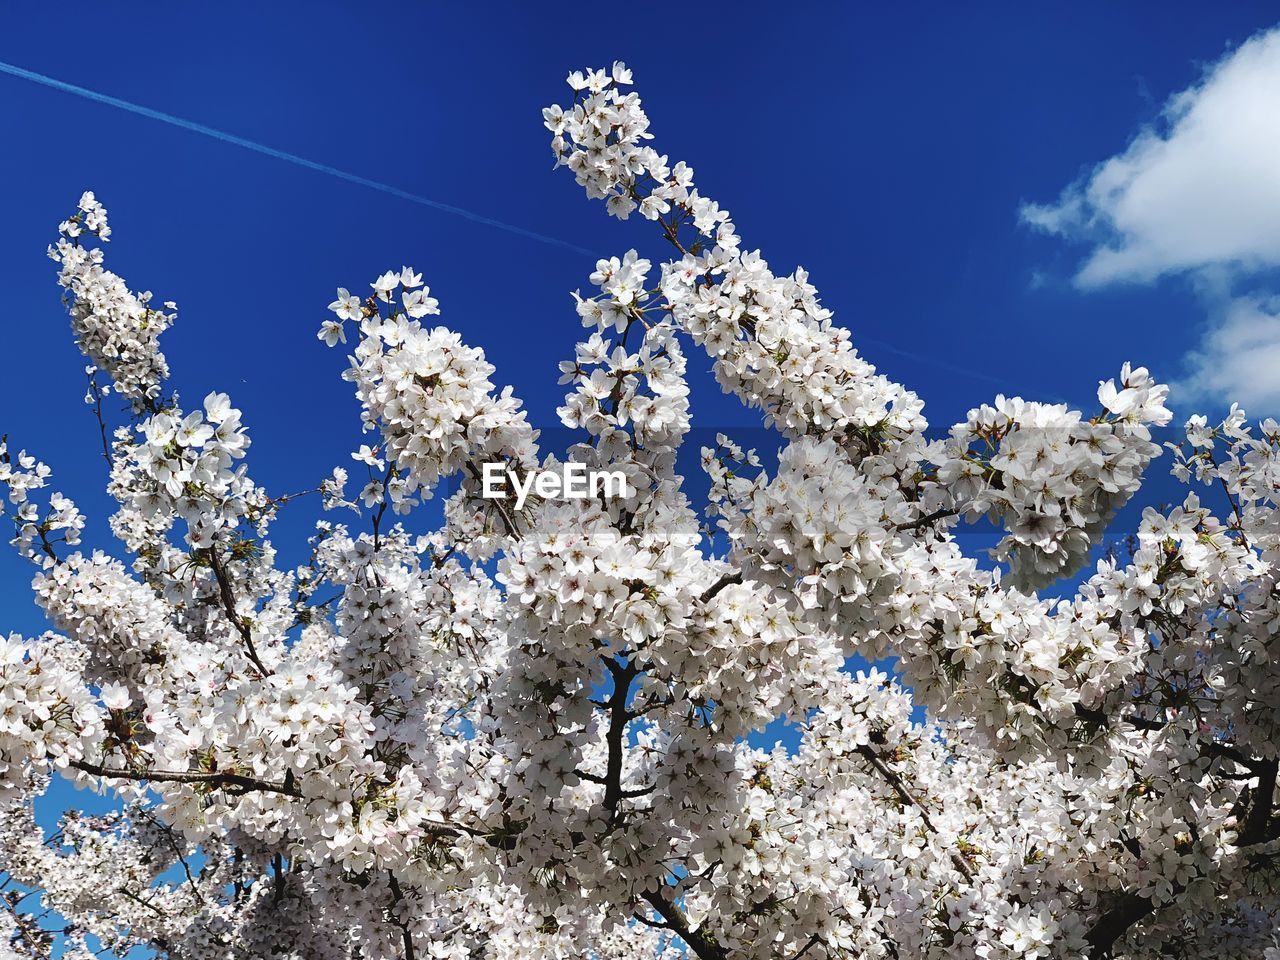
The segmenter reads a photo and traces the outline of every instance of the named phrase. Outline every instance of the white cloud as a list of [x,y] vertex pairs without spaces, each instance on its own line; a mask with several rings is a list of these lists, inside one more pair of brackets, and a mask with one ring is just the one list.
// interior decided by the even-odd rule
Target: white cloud
[[1141,129],[1124,151],[1102,162],[1080,180],[1068,186],[1054,204],[1024,206],[1020,214],[1026,223],[1090,247],[1074,279],[1085,290],[1118,283],[1149,283],[1169,274],[1190,274],[1210,304],[1212,324],[1199,347],[1187,356],[1190,373],[1182,385],[1194,395],[1251,404],[1255,411],[1280,409],[1280,299],[1265,295],[1232,295],[1231,285],[1280,268],[1280,27],[1253,37],[1209,68],[1199,83],[1169,99],[1158,124]]
[[1024,220],[1052,233],[1097,242],[1076,278],[1086,288],[1121,281],[1150,281],[1164,274],[1219,264],[1248,268],[1280,265],[1280,28],[1252,38],[1211,68],[1201,83],[1173,97],[1163,110],[1161,128],[1143,128],[1124,152],[1099,164],[1086,178],[1068,187],[1056,204],[1023,207]]
[[1246,411],[1258,414],[1280,411],[1280,297],[1238,297],[1227,302],[1215,326],[1208,331],[1198,348],[1187,356],[1191,373],[1174,388],[1195,398],[1217,398],[1240,403]]

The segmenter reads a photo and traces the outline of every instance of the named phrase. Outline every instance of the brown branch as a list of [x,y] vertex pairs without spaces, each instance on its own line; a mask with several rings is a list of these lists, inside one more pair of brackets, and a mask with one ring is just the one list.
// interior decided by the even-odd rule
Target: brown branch
[[394,874],[388,873],[389,884],[395,898],[388,913],[390,921],[401,931],[404,954],[404,960],[415,960],[415,952],[413,944],[412,934],[407,923],[395,916],[394,910],[400,903],[405,902],[406,898]]
[[56,552],[50,540],[48,538],[47,533],[42,523],[37,528],[43,551],[56,563],[60,562]]
[[671,930],[673,929],[669,923],[655,921],[645,916],[640,912],[633,912],[633,918],[644,925],[654,929],[663,930]]
[[[1115,943],[1127,933],[1129,929],[1157,910],[1157,903],[1139,893],[1130,891],[1123,894],[1114,906],[1100,916],[1086,936],[1090,948],[1089,957],[1098,960],[1110,956]],[[1258,787],[1252,791],[1252,803],[1237,842],[1238,847],[1252,846],[1272,839],[1271,820],[1280,761],[1273,759],[1258,762]],[[1172,892],[1175,897],[1186,889],[1184,885],[1174,882]]]
[[902,531],[913,530],[933,523],[939,520],[957,516],[959,511],[952,509],[940,509],[915,520],[897,524],[894,529],[898,531]]
[[118,893],[152,911],[162,918],[168,918],[168,914],[163,911],[151,903],[143,899],[122,886],[116,890]]
[[[513,519],[508,513],[501,499],[494,499],[487,501],[494,506],[501,518],[509,536],[514,538],[519,536],[518,529]],[[468,460],[466,466],[474,479],[483,484],[483,478],[481,472],[472,461]]]
[[639,671],[634,659],[623,665],[614,660],[606,663],[615,685],[608,701],[609,726],[606,736],[608,753],[605,777],[605,789],[604,804],[613,816],[624,795],[622,786],[624,741],[626,725],[631,718],[627,708],[632,680],[638,675]]
[[215,545],[208,548],[207,553],[214,574],[219,586],[220,597],[227,616],[242,638],[248,657],[264,678],[271,673],[260,659],[253,640],[251,628],[239,614],[236,608],[236,601],[232,591],[230,581]]
[[[1248,756],[1238,749],[1223,741],[1192,738],[1196,740],[1203,756],[1229,760],[1255,772],[1262,766],[1262,762]],[[1169,726],[1168,722],[1150,719],[1135,715],[1128,715],[1117,719],[1139,730],[1156,732],[1164,730]],[[1108,729],[1111,724],[1110,718],[1101,710],[1085,708],[1077,702],[1075,706],[1075,715],[1081,719]]]
[[89,382],[90,392],[94,399],[93,407],[100,434],[103,455],[110,470],[113,464],[104,416],[102,411],[103,395],[94,374],[89,374]]
[[[880,776],[891,786],[905,805],[916,808],[925,826],[929,832],[936,835],[937,831],[925,807],[907,788],[901,777],[887,766],[871,746],[863,744],[855,752],[867,759]],[[951,861],[967,880],[973,881],[974,877],[972,869],[959,852],[953,850],[949,852]]]
[[285,873],[282,855],[277,851],[273,858],[272,864],[273,872],[273,903],[278,904],[283,901],[285,893]]
[[[381,547],[380,531],[382,520],[389,505],[389,482],[396,468],[393,464],[389,464],[383,476],[381,498],[377,512],[373,515],[372,522],[373,543],[375,553],[379,551]],[[375,568],[375,579],[378,577]]]
[[149,808],[142,808],[142,813],[164,834],[182,867],[192,892],[201,905],[208,905],[200,890],[195,878],[178,842],[174,835],[173,828],[162,820]]
[[1259,785],[1253,793],[1253,802],[1247,818],[1238,839],[1238,846],[1248,846],[1267,841],[1270,837],[1270,826],[1280,762],[1275,759],[1263,761],[1258,771]]
[[665,921],[670,930],[680,937],[700,960],[727,960],[728,952],[702,927],[691,929],[682,910],[658,891],[649,891],[643,894],[644,898]]
[[735,572],[723,575],[709,588],[700,596],[699,602],[704,604],[711,600],[723,590],[729,586],[742,583],[743,579],[741,572]]
[[[113,768],[83,760],[71,760],[69,766],[94,776],[138,782],[161,782],[211,785],[216,788],[237,787],[242,792],[264,792],[275,793],[295,799],[305,799],[304,794],[291,776],[281,783],[232,772],[174,771],[169,770]],[[421,825],[425,831],[433,835],[457,837],[461,836],[486,837],[486,832],[450,822],[424,821]]]
[[[1116,906],[1104,913],[1095,923],[1086,936],[1089,947],[1089,957],[1098,960],[1108,956],[1116,941],[1122,937],[1130,927],[1142,920],[1156,909],[1155,902],[1137,893],[1129,892],[1122,896]],[[1174,893],[1180,892],[1181,887],[1175,886]]]
[[270,792],[301,799],[302,793],[297,787],[231,772],[172,771],[151,769],[143,770],[133,770],[122,768],[111,768],[84,760],[74,760],[69,763],[74,768],[94,776],[140,782],[146,781],[194,784],[208,784],[218,788],[237,787],[243,792]]

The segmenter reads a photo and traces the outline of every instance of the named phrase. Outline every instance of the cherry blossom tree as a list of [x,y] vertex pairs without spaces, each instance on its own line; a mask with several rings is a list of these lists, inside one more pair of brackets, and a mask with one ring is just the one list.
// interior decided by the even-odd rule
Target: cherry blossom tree
[[[1279,958],[1280,819],[1275,808],[1280,735],[1280,425],[1193,417],[1165,451],[1151,431],[1170,422],[1166,388],[1132,365],[1099,387],[1093,411],[999,396],[932,441],[919,398],[864,360],[801,269],[781,276],[741,239],[728,211],[696,189],[692,168],[658,153],[629,70],[618,65],[569,75],[572,104],[544,111],[557,162],[615,217],[649,220],[673,252],[658,268],[634,251],[599,262],[576,306],[587,334],[561,366],[571,447],[549,451],[483,354],[434,321],[441,308],[413,269],[385,272],[363,296],[340,289],[319,337],[346,346],[367,442],[305,498],[265,491],[248,470],[249,431],[224,393],[185,407],[171,390],[160,340],[177,315],[106,268],[107,210],[87,192],[51,248],[101,425],[120,558],[76,549],[85,519],[33,455],[0,444],[0,477],[49,633],[0,639],[0,836],[6,956],[79,958],[139,950],[178,960],[489,958],[796,960]],[[784,444],[774,466],[725,437],[701,452],[711,497],[694,505],[675,466],[690,425],[686,364],[701,350],[722,387],[756,410]],[[581,499],[483,497],[486,463],[522,476],[570,461],[625,472],[625,494]],[[1126,556],[1104,559],[1063,598],[1048,589],[1088,567],[1114,518],[1160,455],[1188,489],[1171,509],[1146,510]],[[322,510],[302,566],[277,564],[272,521],[311,502]],[[116,813],[36,818],[55,777],[111,795]],[[992,565],[962,551],[955,532],[984,518],[1002,531]],[[799,728],[795,747],[755,748],[747,736],[783,716]],[[434,494],[443,498],[443,526],[425,535],[413,521]],[[62,946],[38,921],[41,910],[63,918]]]

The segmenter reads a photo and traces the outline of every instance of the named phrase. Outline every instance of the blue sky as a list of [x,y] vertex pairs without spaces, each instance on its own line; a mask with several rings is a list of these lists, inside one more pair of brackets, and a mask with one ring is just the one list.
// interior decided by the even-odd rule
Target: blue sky
[[[802,264],[864,354],[924,397],[931,422],[943,428],[999,391],[1093,407],[1095,383],[1137,360],[1214,408],[1242,389],[1274,413],[1280,389],[1275,273],[1280,260],[1280,189],[1253,160],[1273,169],[1280,49],[1259,41],[1170,111],[1169,97],[1200,84],[1206,70],[1273,23],[1274,6],[1260,3],[891,5],[735,3],[731,12],[532,4],[284,3],[10,5],[0,18],[0,60],[610,256],[634,246],[657,260],[667,254],[649,223],[612,221],[552,164],[539,108],[568,98],[566,72],[623,58],[633,68],[661,150],[696,167],[700,188],[730,209],[744,238],[782,272]],[[57,484],[91,514],[87,544],[108,546],[96,425],[82,401],[83,375],[45,249],[83,189],[94,189],[112,213],[108,264],[133,286],[179,302],[180,320],[164,341],[176,385],[190,404],[213,389],[228,391],[251,427],[253,474],[275,493],[311,487],[362,440],[342,356],[314,338],[336,286],[360,289],[382,271],[409,263],[424,273],[449,325],[483,348],[541,425],[554,424],[557,368],[580,331],[568,294],[590,274],[595,257],[505,231],[8,75],[0,75],[0,261],[5,329],[0,431],[51,463]],[[39,631],[27,564],[0,550],[0,630]],[[708,430],[756,425],[758,418],[718,392],[699,356],[692,360],[695,425]],[[295,555],[313,514],[305,509],[276,527],[286,558]]]
[[[1131,358],[1173,381],[1239,290],[1212,264],[1082,286],[1078,277],[1108,211],[1083,209],[1069,190],[1160,118],[1168,97],[1197,83],[1206,67],[1271,23],[1267,4],[904,5],[736,4],[732,16],[592,13],[538,4],[267,4],[86,6],[77,8],[10,7],[4,15],[0,60],[609,255],[635,246],[656,259],[667,255],[651,224],[610,220],[563,172],[553,173],[539,108],[569,95],[562,79],[570,69],[622,59],[632,66],[661,150],[696,167],[700,188],[730,209],[748,246],[759,246],[777,270],[802,264],[865,355],[922,394],[931,423],[944,427],[999,391],[1094,406],[1093,388]],[[381,271],[409,263],[425,274],[447,323],[483,349],[543,426],[554,423],[557,369],[580,330],[567,293],[585,284],[594,259],[7,75],[1,75],[0,275],[5,293],[7,362],[0,383],[0,430],[50,463],[56,482],[91,514],[90,544],[105,544],[102,471],[93,419],[82,403],[83,362],[72,343],[45,247],[83,189],[94,189],[113,217],[108,265],[133,285],[179,303],[180,321],[164,340],[176,384],[189,403],[215,388],[228,391],[251,427],[253,474],[275,492],[311,487],[362,440],[342,356],[314,338],[335,286],[360,288]],[[721,395],[694,357],[694,422],[703,429],[753,425],[757,417]],[[36,630],[23,563],[0,554],[5,629]],[[277,533],[305,536],[307,512]],[[1024,214],[1027,204],[1042,204],[1036,226]]]

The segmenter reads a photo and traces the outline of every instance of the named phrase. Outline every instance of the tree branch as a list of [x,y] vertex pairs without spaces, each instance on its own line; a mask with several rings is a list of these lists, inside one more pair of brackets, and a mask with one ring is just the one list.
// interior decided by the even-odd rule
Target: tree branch
[[[1258,770],[1263,762],[1246,755],[1238,749],[1223,741],[1195,738],[1203,755],[1211,757],[1229,760],[1252,771]],[[1153,720],[1136,715],[1128,715],[1118,719],[1136,729],[1156,732],[1166,729],[1169,725],[1166,721]],[[1111,724],[1110,718],[1101,710],[1089,709],[1077,703],[1075,707],[1076,717],[1091,723],[1095,723],[1104,728],[1109,728]]]
[[[1087,935],[1092,960],[1100,960],[1109,956],[1114,944],[1128,932],[1130,928],[1157,910],[1155,902],[1139,893],[1131,891],[1123,894],[1114,906],[1099,917]],[[1259,785],[1252,793],[1252,803],[1237,842],[1239,848],[1266,842],[1271,838],[1271,819],[1280,761],[1272,759],[1258,762]],[[1184,885],[1176,883],[1171,886],[1175,897],[1185,889]]]
[[957,516],[959,511],[953,509],[940,509],[915,520],[898,524],[893,528],[898,531],[914,530],[931,524],[939,520]]
[[678,906],[671,902],[659,891],[648,891],[642,896],[666,922],[669,929],[680,937],[700,960],[727,960],[728,954],[703,927],[691,929],[683,912]]
[[728,586],[742,583],[743,579],[741,572],[726,573],[700,596],[699,602],[704,604],[712,599]]
[[[295,799],[306,798],[291,776],[282,783],[230,772],[174,771],[170,770],[113,768],[83,760],[71,760],[69,766],[94,776],[138,782],[162,782],[211,785],[217,788],[238,787],[241,793],[254,792],[275,793]],[[487,835],[484,831],[450,822],[424,821],[420,826],[430,835],[455,837],[466,836],[483,837]]]
[[[494,506],[501,518],[509,536],[518,538],[519,534],[514,520],[507,511],[501,499],[494,499],[487,501]],[[466,464],[468,470],[474,479],[483,484],[483,478],[481,472],[472,461],[468,460]]]
[[[936,835],[937,831],[925,807],[907,788],[901,777],[887,766],[871,746],[865,744],[858,747],[856,752],[865,758],[879,774],[895,791],[904,804],[916,808],[929,832]],[[972,869],[958,851],[950,850],[950,860],[967,880],[972,881],[974,877]]]
[[608,750],[606,771],[604,804],[613,816],[624,794],[622,786],[625,726],[631,718],[627,708],[632,680],[637,676],[639,670],[633,657],[629,663],[621,664],[616,661],[608,661],[607,666],[613,678],[614,688],[608,701],[609,725],[606,737]]
[[219,586],[220,597],[227,616],[242,638],[248,656],[261,675],[265,677],[271,673],[260,659],[253,640],[251,628],[237,612],[235,598],[232,592],[230,581],[222,562],[216,545],[208,547],[207,554],[214,574]]
[[412,934],[407,923],[395,915],[395,908],[406,899],[397,879],[394,874],[389,873],[390,887],[395,898],[391,908],[388,912],[390,921],[401,931],[404,954],[404,960],[415,960],[415,953]]
[[230,772],[171,771],[161,770],[133,770],[122,768],[112,768],[82,760],[74,760],[69,763],[73,768],[95,776],[139,782],[146,781],[212,785],[216,787],[238,786],[242,792],[270,792],[301,799],[302,793],[297,787]]
[[[1116,941],[1122,937],[1130,927],[1137,923],[1155,910],[1155,902],[1137,893],[1129,892],[1122,896],[1116,906],[1102,915],[1095,923],[1086,936],[1087,941],[1090,945],[1089,956],[1095,960],[1107,957]],[[1181,889],[1175,886],[1175,893]]]
[[1272,759],[1261,763],[1258,773],[1259,783],[1253,797],[1253,802],[1237,843],[1238,846],[1249,846],[1269,840],[1271,818],[1273,807],[1280,761]]

